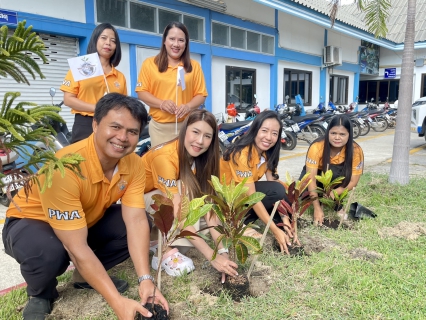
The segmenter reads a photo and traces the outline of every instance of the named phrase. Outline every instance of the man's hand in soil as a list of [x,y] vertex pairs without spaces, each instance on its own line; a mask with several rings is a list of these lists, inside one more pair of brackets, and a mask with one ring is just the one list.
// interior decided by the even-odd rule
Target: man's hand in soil
[[[141,304],[144,305],[147,303],[152,303],[152,300],[155,286],[153,282],[149,280],[145,280],[140,283],[139,288],[139,293],[141,300]],[[169,313],[169,308],[168,303],[161,293],[157,288],[155,291],[155,299],[154,303],[157,304],[161,304],[163,308],[163,309],[167,310],[167,313]]]

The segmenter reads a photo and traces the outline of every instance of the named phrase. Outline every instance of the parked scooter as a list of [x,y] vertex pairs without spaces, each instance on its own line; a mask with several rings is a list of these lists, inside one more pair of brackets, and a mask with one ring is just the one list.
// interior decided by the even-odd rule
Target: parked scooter
[[225,123],[219,124],[218,128],[219,144],[222,154],[227,147],[241,137],[244,133],[248,131],[253,121],[251,119],[246,121],[242,121],[231,123]]
[[[4,206],[8,207],[10,203],[10,200],[6,193],[9,191],[12,198],[18,191],[20,186],[12,184],[6,185],[12,182],[15,178],[19,178],[19,175],[14,178],[14,171],[16,171],[16,161],[18,158],[18,154],[12,150],[0,149],[0,160],[2,165],[1,168],[1,174],[6,175],[0,179],[5,186],[1,188],[0,193],[0,204]],[[4,136],[0,137],[0,141],[3,141],[3,139],[8,139]]]

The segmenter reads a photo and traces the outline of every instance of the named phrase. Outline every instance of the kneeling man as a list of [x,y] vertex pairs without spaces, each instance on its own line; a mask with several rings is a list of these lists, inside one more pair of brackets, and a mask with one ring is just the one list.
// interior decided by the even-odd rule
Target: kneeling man
[[[145,316],[150,316],[148,311],[141,306],[153,298],[154,285],[149,266],[149,243],[150,225],[146,215],[143,195],[145,184],[145,171],[139,157],[133,153],[141,132],[147,121],[147,113],[143,105],[137,99],[112,92],[100,99],[96,106],[93,123],[93,134],[88,138],[67,147],[57,152],[57,157],[76,152],[86,159],[80,166],[84,180],[68,169],[63,179],[59,171],[54,172],[52,187],[41,193],[37,185],[33,185],[27,202],[23,189],[14,199],[20,209],[12,203],[8,209],[2,235],[6,253],[13,257],[20,264],[21,272],[27,284],[27,292],[30,298],[23,312],[24,320],[45,319],[45,315],[51,312],[53,301],[58,297],[56,277],[65,272],[71,259],[76,268],[74,276],[74,288],[94,289],[102,295],[120,319],[133,319],[137,310]],[[113,277],[109,277],[106,271],[131,256],[139,281],[140,303],[119,295],[128,288],[127,282]],[[156,300],[168,311],[168,303],[157,289]],[[120,199],[122,204],[115,204]]]

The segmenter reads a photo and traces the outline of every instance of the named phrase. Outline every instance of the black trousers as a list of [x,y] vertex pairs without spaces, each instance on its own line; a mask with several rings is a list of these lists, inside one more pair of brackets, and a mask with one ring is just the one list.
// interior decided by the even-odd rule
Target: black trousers
[[72,130],[72,134],[71,143],[74,143],[87,138],[88,137],[93,133],[92,123],[93,121],[93,117],[91,116],[83,116],[80,114],[75,114],[75,118]]
[[[286,193],[284,187],[281,183],[273,181],[256,181],[255,184],[256,192],[261,192],[265,194],[265,196],[261,201],[270,215],[274,206],[275,202],[283,199],[287,201]],[[245,224],[256,221],[258,217],[254,210],[252,209],[246,214]],[[274,222],[277,223],[282,221],[278,213],[276,213],[273,219]]]
[[[29,296],[36,296],[45,299],[54,299],[58,297],[56,277],[64,273],[69,265],[70,258],[62,243],[56,236],[53,230],[47,222],[31,219],[8,218],[4,226],[2,236],[6,253],[14,258],[20,265],[21,273],[27,283],[27,292]],[[126,228],[121,213],[121,205],[116,204],[108,208],[102,218],[95,225],[88,229],[88,235],[87,242],[107,271],[129,257]]]

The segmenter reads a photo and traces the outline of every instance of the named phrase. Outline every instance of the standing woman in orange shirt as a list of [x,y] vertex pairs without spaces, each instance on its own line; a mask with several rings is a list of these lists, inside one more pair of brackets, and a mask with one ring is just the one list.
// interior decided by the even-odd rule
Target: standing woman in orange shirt
[[[204,102],[207,95],[204,76],[199,63],[194,60],[190,59],[189,40],[189,36],[188,31],[185,25],[179,22],[172,22],[165,28],[162,39],[162,46],[160,52],[157,56],[148,58],[143,63],[138,78],[136,89],[139,98],[150,107],[149,113],[152,117],[149,127],[149,132],[151,139],[151,145],[155,146],[177,137],[183,122],[191,110],[196,109]],[[177,79],[179,67],[184,69],[184,74],[185,91],[182,86],[177,86]]]
[[80,81],[75,81],[70,69],[68,72],[60,88],[64,93],[64,104],[72,109],[71,112],[76,115],[72,131],[72,135],[71,144],[86,138],[91,135],[93,118],[96,103],[107,93],[114,92],[127,95],[126,79],[122,73],[115,69],[119,64],[121,60],[121,46],[118,34],[115,28],[110,23],[102,23],[95,28],[93,32],[87,48],[87,54],[89,54],[97,52],[104,72],[105,77],[96,77]]

